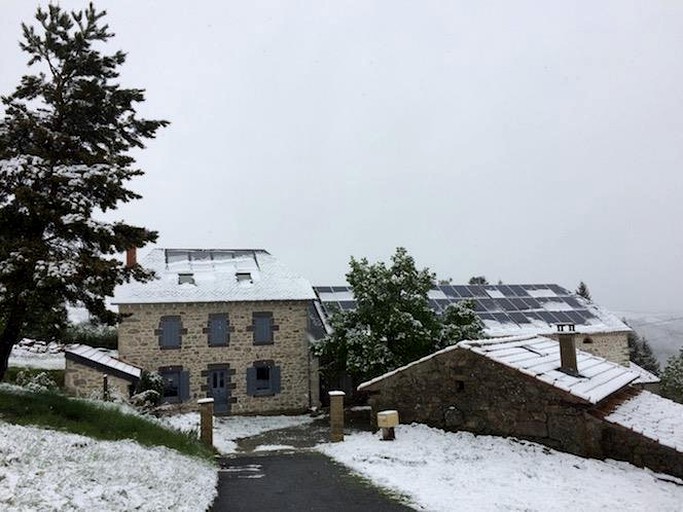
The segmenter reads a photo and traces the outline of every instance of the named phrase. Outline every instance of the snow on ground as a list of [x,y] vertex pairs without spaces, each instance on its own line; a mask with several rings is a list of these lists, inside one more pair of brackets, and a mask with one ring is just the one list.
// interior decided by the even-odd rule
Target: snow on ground
[[[297,416],[238,416],[214,417],[214,428],[213,437],[214,445],[219,452],[223,454],[235,453],[237,446],[235,440],[246,437],[255,436],[267,431],[296,426],[312,422],[314,418],[304,415]],[[198,413],[186,413],[173,416],[169,416],[162,418],[170,425],[181,430],[194,430],[199,431],[200,418]]]
[[683,405],[646,391],[641,391],[639,394],[620,405],[609,415],[605,417],[606,420],[626,427],[658,441],[662,444],[683,452],[683,425],[680,420],[683,416]]
[[213,501],[216,495],[217,471],[209,462],[182,455],[173,450],[162,447],[146,448],[132,441],[101,441],[78,435],[15,425],[0,422],[0,510],[30,510],[53,511],[90,510],[124,511],[131,510],[151,511],[166,510],[205,510]]
[[682,482],[672,477],[637,468],[627,463],[586,459],[552,450],[531,442],[488,436],[476,436],[466,432],[449,433],[422,425],[398,425],[395,442],[381,441],[378,434],[356,433],[346,436],[344,442],[319,445],[318,449],[379,485],[406,496],[418,510],[428,510],[434,512],[459,510],[496,511],[523,511],[608,510],[631,511],[656,510],[660,512],[681,510],[683,490]]

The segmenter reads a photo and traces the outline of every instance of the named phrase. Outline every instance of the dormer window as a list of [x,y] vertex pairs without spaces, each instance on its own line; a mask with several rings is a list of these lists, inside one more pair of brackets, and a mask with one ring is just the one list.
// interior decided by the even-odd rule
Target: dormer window
[[194,277],[192,273],[179,273],[178,276],[178,284],[190,284],[194,285],[195,283]]
[[244,282],[252,283],[252,277],[250,272],[237,272],[236,275],[236,279],[238,283],[246,283]]

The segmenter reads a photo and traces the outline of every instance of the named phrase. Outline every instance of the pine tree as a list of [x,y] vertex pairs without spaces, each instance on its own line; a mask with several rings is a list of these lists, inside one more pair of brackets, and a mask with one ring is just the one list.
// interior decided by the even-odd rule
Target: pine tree
[[661,380],[660,389],[662,396],[683,404],[683,348],[681,348],[680,353],[676,356],[672,356],[667,362],[667,364],[661,376]]
[[628,335],[629,360],[633,362],[637,365],[656,375],[660,375],[660,365],[653,353],[650,345],[646,338],[643,337],[634,331],[630,331]]
[[37,27],[22,24],[23,40],[19,45],[29,56],[28,66],[36,72],[25,76],[12,94],[2,97],[5,113],[0,125],[0,380],[4,375],[11,349],[30,325],[49,316],[58,328],[66,319],[60,314],[65,303],[81,303],[98,319],[111,323],[118,318],[104,306],[104,297],[112,294],[115,286],[131,279],[147,280],[150,276],[142,267],[125,268],[115,255],[131,247],[141,247],[156,239],[156,233],[121,221],[110,223],[97,220],[98,215],[141,196],[126,188],[127,181],[144,173],[136,168],[128,150],[144,147],[143,141],[152,137],[167,121],[146,120],[136,117],[136,104],[144,101],[144,90],[123,88],[117,83],[118,69],[125,61],[125,54],[119,51],[108,56],[97,49],[114,35],[102,21],[106,13],[98,11],[91,5],[83,11],[68,13],[53,4],[36,12]]
[[342,374],[348,374],[358,381],[371,378],[412,361],[465,338],[481,338],[482,325],[474,313],[472,303],[460,303],[449,308],[441,318],[430,307],[428,293],[433,287],[436,278],[428,269],[418,270],[413,259],[404,248],[399,247],[391,259],[391,266],[386,266],[382,261],[371,265],[365,257],[360,260],[351,258],[350,269],[346,276],[356,300],[356,310],[335,314],[330,322],[334,332],[314,346],[314,351],[321,359],[325,376],[329,381]]
[[589,290],[586,284],[582,281],[581,281],[578,286],[575,292],[578,295],[590,302],[592,302],[592,298]]

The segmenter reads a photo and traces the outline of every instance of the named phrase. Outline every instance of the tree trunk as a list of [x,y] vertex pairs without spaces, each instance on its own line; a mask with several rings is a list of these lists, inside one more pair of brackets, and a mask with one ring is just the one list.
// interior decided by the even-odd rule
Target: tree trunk
[[17,301],[13,306],[9,308],[9,312],[5,318],[5,324],[4,328],[0,334],[0,381],[3,380],[8,367],[8,360],[13,347],[19,340],[21,335],[21,329],[25,316],[25,310]]

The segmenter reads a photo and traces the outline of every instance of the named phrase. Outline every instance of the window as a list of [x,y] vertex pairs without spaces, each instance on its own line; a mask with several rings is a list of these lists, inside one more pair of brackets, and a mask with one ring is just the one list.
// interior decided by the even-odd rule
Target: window
[[273,324],[272,312],[257,312],[253,314],[253,322],[251,328],[253,332],[253,344],[270,344],[274,342],[273,332],[279,327]]
[[204,332],[207,334],[209,346],[228,346],[230,339],[230,328],[228,315],[224,313],[222,314],[210,314],[208,320],[208,325]]
[[186,334],[186,329],[182,329],[182,324],[180,316],[163,316],[160,320],[159,329],[155,332],[159,337],[159,344],[162,349],[173,348],[180,348],[181,344],[182,334]]
[[273,361],[256,361],[253,367],[247,368],[247,394],[251,396],[271,396],[281,392],[280,377],[280,367],[274,365]]
[[188,284],[195,285],[195,282],[194,277],[192,273],[179,273],[178,276],[178,284]]
[[159,373],[164,382],[163,397],[163,401],[169,403],[177,403],[185,401],[189,399],[189,372],[182,370],[182,367],[170,367],[172,368],[160,369]]

